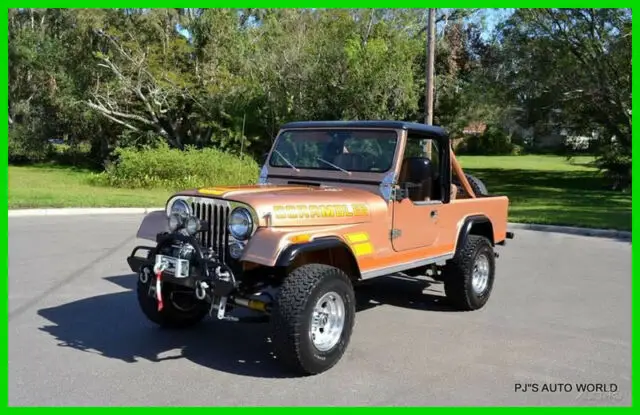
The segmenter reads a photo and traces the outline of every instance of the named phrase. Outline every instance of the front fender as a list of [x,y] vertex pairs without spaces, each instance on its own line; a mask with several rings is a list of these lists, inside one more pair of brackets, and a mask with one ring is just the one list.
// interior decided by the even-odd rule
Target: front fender
[[355,262],[355,258],[352,251],[344,241],[337,237],[333,236],[334,237],[326,237],[317,239],[307,242],[291,244],[281,252],[276,262],[276,265],[282,267],[286,267],[292,264],[296,259],[296,257],[305,253],[335,248],[340,248],[345,250],[351,254],[351,260]]
[[150,213],[145,216],[135,236],[140,239],[150,240],[155,242],[158,233],[169,232],[168,223],[166,213],[164,210],[158,210]]
[[285,231],[274,228],[260,228],[251,238],[245,249],[241,260],[254,263],[265,266],[271,267],[279,265],[287,250],[291,250],[293,246],[300,245],[300,242],[296,242],[295,237],[301,234],[312,234],[313,236],[310,242],[304,242],[313,244],[320,239],[325,239],[330,238],[337,243],[341,242],[347,246],[342,239],[338,236],[342,230],[349,228],[350,224],[325,228],[321,230],[317,229],[312,232],[306,232],[299,230],[289,230]]

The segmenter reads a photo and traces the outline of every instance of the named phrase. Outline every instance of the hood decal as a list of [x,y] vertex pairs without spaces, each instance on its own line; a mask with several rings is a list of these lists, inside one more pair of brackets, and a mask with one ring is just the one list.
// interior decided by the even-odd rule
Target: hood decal
[[365,217],[370,215],[369,208],[365,203],[349,203],[345,204],[318,204],[282,205],[277,205],[273,206],[273,212],[276,219],[305,219],[322,218],[345,217]]
[[197,192],[202,195],[222,196],[223,197],[232,193],[235,194],[245,194],[269,192],[270,191],[276,192],[302,190],[307,190],[310,188],[306,186],[277,185],[265,184],[257,184],[253,185],[225,186],[204,187],[197,189]]
[[238,188],[226,187],[207,187],[209,188],[204,188],[198,189],[198,193],[217,196],[223,195],[223,194],[233,190],[236,190]]

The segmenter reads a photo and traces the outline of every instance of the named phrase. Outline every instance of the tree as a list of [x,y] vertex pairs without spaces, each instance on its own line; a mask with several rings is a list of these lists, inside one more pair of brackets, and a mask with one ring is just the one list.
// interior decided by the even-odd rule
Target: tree
[[631,182],[631,12],[627,9],[519,9],[501,26],[502,48],[501,74],[496,77],[505,81],[508,86],[510,98],[524,110],[520,121],[525,124],[545,124],[549,126],[561,126],[580,134],[598,133],[599,138],[598,165],[612,176],[615,188],[626,188]]

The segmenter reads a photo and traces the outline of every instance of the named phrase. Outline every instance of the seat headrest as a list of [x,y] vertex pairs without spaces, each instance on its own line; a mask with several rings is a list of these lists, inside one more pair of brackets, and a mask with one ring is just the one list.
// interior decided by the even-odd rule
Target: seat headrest
[[432,165],[430,159],[425,157],[406,157],[402,163],[399,181],[402,182],[421,182],[426,179],[431,178],[432,170]]

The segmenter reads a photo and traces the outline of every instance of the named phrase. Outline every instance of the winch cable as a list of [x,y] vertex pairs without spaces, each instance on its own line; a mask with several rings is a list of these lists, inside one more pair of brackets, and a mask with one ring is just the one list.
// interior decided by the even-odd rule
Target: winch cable
[[158,303],[158,311],[161,311],[163,308],[163,302],[161,289],[162,285],[162,269],[159,269],[156,274],[156,295]]
[[166,267],[166,264],[163,264],[156,268],[155,267],[156,274],[156,278],[155,283],[156,287],[156,297],[158,304],[158,311],[162,311],[164,304],[163,305],[162,290],[162,274]]

